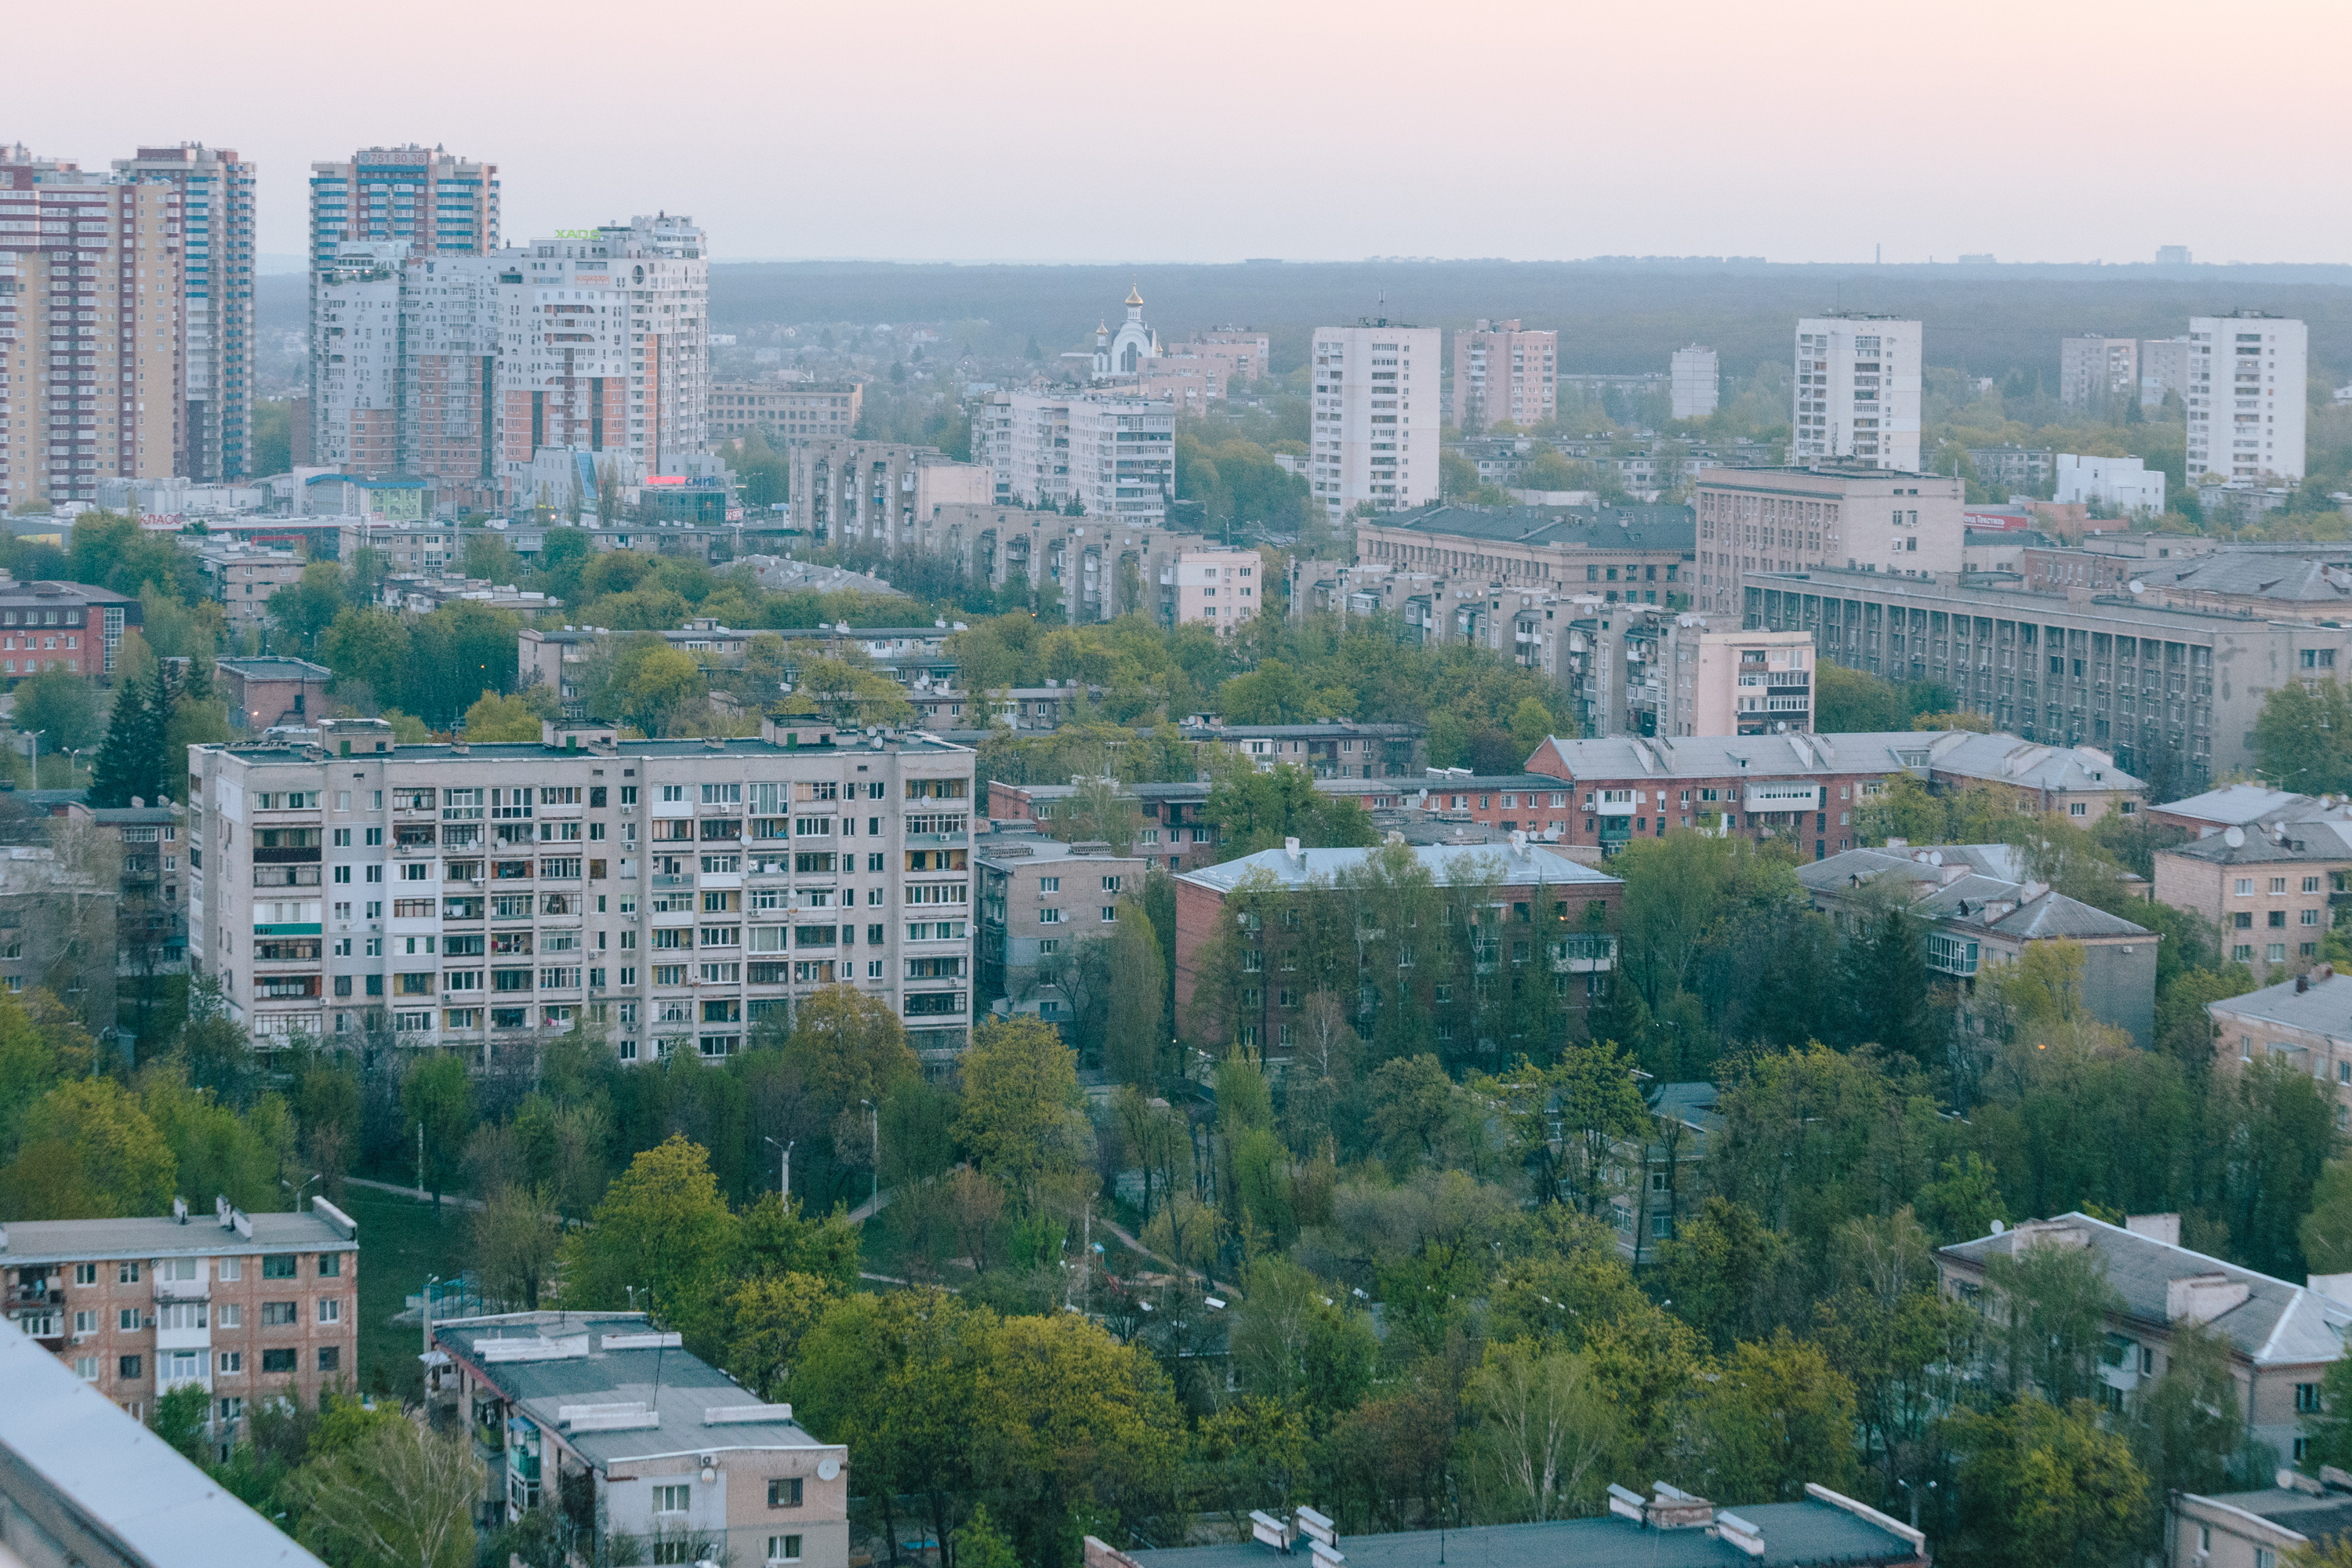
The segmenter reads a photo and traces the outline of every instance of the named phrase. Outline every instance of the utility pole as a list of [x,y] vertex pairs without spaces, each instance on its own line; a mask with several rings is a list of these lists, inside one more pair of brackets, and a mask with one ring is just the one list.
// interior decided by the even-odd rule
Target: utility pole
[[879,1152],[878,1129],[878,1110],[869,1099],[859,1101],[868,1109],[872,1126],[872,1165],[870,1173],[869,1204],[870,1213],[878,1214],[878,1172]]
[[425,1192],[425,1128],[421,1117],[417,1131],[417,1188],[421,1197]]
[[763,1140],[769,1144],[781,1150],[780,1190],[786,1207],[789,1208],[790,1185],[789,1180],[791,1152],[796,1144],[796,1140],[781,1143],[771,1136]]

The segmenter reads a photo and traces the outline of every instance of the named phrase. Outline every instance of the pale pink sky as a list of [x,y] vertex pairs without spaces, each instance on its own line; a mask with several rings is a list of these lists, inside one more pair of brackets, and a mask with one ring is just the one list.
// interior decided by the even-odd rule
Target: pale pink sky
[[27,5],[14,20],[0,138],[97,167],[143,141],[230,145],[262,163],[261,250],[300,251],[307,163],[379,142],[421,142],[500,163],[510,239],[662,207],[704,222],[716,257],[1185,260],[1416,255],[1546,258],[1615,254],[1748,254],[1777,260],[1915,260],[1990,251],[2004,260],[2147,260],[2158,244],[2189,244],[2200,261],[2352,259],[2352,211],[2337,199],[2340,118],[2324,68],[2352,42],[2352,5],[2324,0],[1991,0],[1955,9],[1905,0],[1666,0],[1646,4],[1231,0],[1108,5],[1066,0],[907,0],[901,4],[468,4],[335,5],[261,0],[221,10],[129,0],[109,11]]

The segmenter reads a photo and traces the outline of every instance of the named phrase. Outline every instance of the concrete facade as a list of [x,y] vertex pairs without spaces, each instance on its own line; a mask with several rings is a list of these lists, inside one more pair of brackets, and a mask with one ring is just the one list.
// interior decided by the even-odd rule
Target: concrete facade
[[2309,335],[2305,322],[2251,310],[2225,316],[2192,318],[2189,323],[2187,473],[2192,484],[2205,475],[2270,484],[2291,483],[2305,478]]
[[969,848],[973,753],[925,737],[841,735],[813,720],[766,724],[759,740],[619,742],[609,725],[546,726],[541,744],[398,746],[378,721],[324,721],[319,742],[192,747],[190,838],[204,858],[189,899],[193,964],[221,981],[230,1014],[265,1050],[299,1037],[327,1037],[364,1049],[457,1047],[482,1061],[498,1043],[585,1026],[602,1030],[624,1062],[686,1049],[714,1059],[740,1051],[751,1027],[824,985],[845,983],[888,1001],[929,1060],[951,1058],[969,1027]]
[[1922,331],[1920,321],[1857,314],[1835,314],[1797,321],[1791,458],[1795,463],[1838,462],[1911,473],[1920,467]]
[[809,544],[856,542],[890,548],[908,541],[915,519],[930,517],[942,504],[986,504],[992,488],[990,469],[983,465],[957,463],[934,447],[822,437],[788,438],[790,518]]
[[1739,614],[1742,574],[1830,567],[1903,578],[1932,578],[1958,574],[1963,563],[1966,533],[1964,484],[1957,479],[1905,472],[1872,472],[1845,468],[1713,470],[1699,475],[1695,503],[1697,538],[1697,608],[1721,616]]
[[1119,856],[1108,844],[1066,843],[1032,832],[1007,831],[1001,827],[982,839],[973,852],[977,880],[975,989],[977,1006],[984,1007],[1002,997],[1025,999],[1037,984],[1039,968],[1075,953],[1079,942],[1113,935],[1120,898],[1139,889],[1150,862],[1141,855]]
[[2298,820],[2258,823],[2251,828],[2232,826],[2155,854],[2153,886],[2158,901],[2198,913],[2218,928],[2229,959],[2250,965],[2258,982],[2310,969],[2317,963],[2337,897],[2352,889],[2352,817],[2341,807]]
[[1558,331],[1523,330],[1519,320],[1479,320],[1473,330],[1453,335],[1451,413],[1457,426],[1465,429],[1506,423],[1522,426],[1548,424],[1557,416]]
[[1439,443],[1442,430],[1440,330],[1368,321],[1358,325],[1318,328],[1313,338],[1310,494],[1335,520],[1367,503],[1375,513],[1407,510],[1436,500],[1440,493]]

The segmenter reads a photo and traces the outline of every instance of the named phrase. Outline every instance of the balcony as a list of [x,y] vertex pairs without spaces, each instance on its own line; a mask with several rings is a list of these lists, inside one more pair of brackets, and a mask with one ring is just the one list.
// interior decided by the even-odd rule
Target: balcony
[[1591,933],[1572,936],[1556,941],[1550,944],[1552,966],[1558,973],[1592,973],[1613,969],[1617,938],[1609,934]]

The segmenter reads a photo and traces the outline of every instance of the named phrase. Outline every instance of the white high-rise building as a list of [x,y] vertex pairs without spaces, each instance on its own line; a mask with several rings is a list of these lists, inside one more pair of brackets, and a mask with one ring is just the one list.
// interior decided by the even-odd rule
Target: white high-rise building
[[2192,318],[2189,323],[2186,471],[2192,484],[2201,475],[2275,482],[2298,481],[2305,477],[2307,331],[2305,322],[2243,310],[2227,316]]
[[385,241],[338,242],[331,256],[313,265],[310,374],[316,462],[348,473],[383,474],[398,468],[398,407],[401,374],[401,293],[405,244]]
[[1696,343],[1674,353],[1671,362],[1671,416],[1677,420],[1705,418],[1717,411],[1719,400],[1719,357],[1717,351]]
[[1314,336],[1311,492],[1336,520],[1364,502],[1381,511],[1408,510],[1433,500],[1440,495],[1441,330],[1408,327],[1382,322],[1317,329]]
[[1792,460],[1799,464],[1845,461],[1862,467],[1916,472],[1920,462],[1922,329],[1921,322],[1854,313],[1803,319],[1797,322]]
[[1173,486],[1173,401],[1101,392],[1076,394],[1016,391],[993,394],[974,410],[971,460],[992,470],[996,503],[1045,510],[1063,510],[1075,498],[1088,516],[1146,523],[1164,522]]

